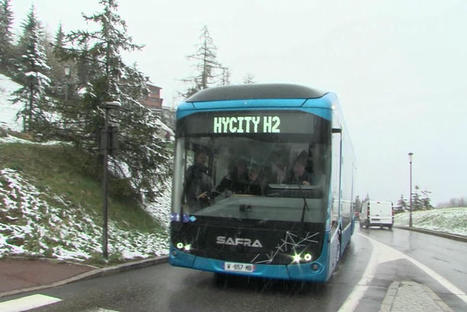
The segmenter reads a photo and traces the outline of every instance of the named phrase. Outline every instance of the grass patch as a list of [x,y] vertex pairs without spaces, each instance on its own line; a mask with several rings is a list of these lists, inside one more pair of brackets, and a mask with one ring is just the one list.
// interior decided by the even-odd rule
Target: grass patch
[[[71,146],[65,145],[40,145],[13,143],[0,144],[0,168],[10,168],[18,171],[35,181],[36,187],[42,191],[61,195],[69,201],[67,205],[79,207],[102,218],[103,195],[101,183],[97,177],[102,170],[97,164],[97,160]],[[136,199],[132,196],[118,196],[112,193],[112,184],[108,188],[111,194],[109,198],[109,213],[110,219],[118,224],[122,229],[135,230],[140,232],[153,233],[162,232],[162,228],[151,216],[138,206]],[[115,181],[113,185],[120,188],[123,181]],[[56,207],[62,207],[63,203],[49,202]],[[96,220],[98,224],[103,220]],[[123,194],[119,189],[118,193]]]

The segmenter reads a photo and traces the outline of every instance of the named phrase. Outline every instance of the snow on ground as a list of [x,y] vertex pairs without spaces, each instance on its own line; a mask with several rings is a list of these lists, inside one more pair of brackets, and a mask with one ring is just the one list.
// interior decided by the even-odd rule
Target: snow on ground
[[52,140],[54,141],[39,142],[35,142],[28,140],[23,139],[10,135],[5,136],[7,137],[0,137],[0,144],[3,143],[18,143],[25,144],[44,145],[49,145],[68,144],[72,144],[68,142],[58,141]]
[[16,120],[17,113],[23,108],[23,104],[12,104],[10,100],[11,98],[11,93],[17,90],[22,86],[13,81],[8,77],[4,75],[0,74],[0,127],[8,128],[14,131],[20,131],[22,128],[22,118]]
[[[6,168],[0,171],[0,257],[8,255],[22,255],[54,257],[63,259],[83,261],[101,254],[101,246],[102,228],[99,224],[101,219],[96,215],[91,214],[82,207],[74,207],[62,197],[57,194],[52,194],[41,192],[34,186],[33,182],[23,177],[20,172]],[[166,190],[155,202],[146,203],[145,208],[149,213],[165,227],[165,233],[161,234],[127,231],[120,228],[113,222],[109,220],[109,255],[118,255],[124,259],[143,258],[156,255],[168,254],[168,230],[170,206],[171,181],[167,181],[160,186]],[[18,132],[22,130],[22,119],[16,120],[17,113],[23,108],[23,104],[11,104],[11,93],[22,87],[8,77],[0,74],[0,128],[6,128]],[[67,144],[59,141],[39,142],[34,142],[9,135],[0,138],[0,143],[40,144],[44,145]],[[160,121],[158,121],[164,130],[173,135],[173,131]]]
[[[59,195],[39,191],[31,181],[22,176],[20,172],[6,168],[0,171],[0,256],[13,255],[19,255],[42,256],[81,261],[99,256],[101,252],[102,227],[98,225],[100,218],[79,206],[74,206]],[[114,222],[109,221],[109,254],[123,259],[144,258],[168,253],[168,243],[167,234],[143,233],[121,229]]]
[[156,198],[154,202],[146,202],[144,205],[144,209],[155,219],[163,226],[168,230],[170,222],[170,215],[171,209],[170,205],[171,203],[172,183],[172,179],[168,179],[159,187],[164,190],[160,197]]
[[[449,233],[467,236],[467,207],[458,207],[454,208],[444,208],[420,211],[414,211],[412,214],[413,226],[425,229],[437,231],[441,231]],[[396,214],[394,219],[395,225],[401,225],[408,226],[409,222],[409,212],[403,212],[405,213]]]

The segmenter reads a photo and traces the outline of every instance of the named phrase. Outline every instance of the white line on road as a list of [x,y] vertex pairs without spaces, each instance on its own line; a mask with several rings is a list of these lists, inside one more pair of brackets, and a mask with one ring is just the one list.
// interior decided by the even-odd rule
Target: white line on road
[[357,234],[369,240],[373,248],[369,263],[368,264],[362,277],[338,311],[341,312],[351,312],[355,310],[361,299],[368,288],[368,284],[373,278],[377,265],[382,263],[399,259],[406,259],[414,264],[438,282],[450,292],[455,295],[464,302],[467,303],[467,295],[461,290],[446,279],[425,265],[411,257],[387,245],[360,233]]
[[352,312],[355,310],[361,299],[367,290],[369,282],[372,280],[377,264],[377,254],[374,247],[372,242],[370,242],[373,248],[371,254],[370,259],[362,276],[358,283],[355,286],[342,305],[337,312]]
[[437,281],[450,292],[458,297],[464,302],[467,303],[467,296],[464,292],[442,276],[425,265],[417,260],[389,246],[373,239],[365,235],[359,233],[359,235],[365,236],[368,239],[373,242],[373,244],[379,245],[380,249],[385,248],[396,254],[401,258],[403,258],[411,262],[417,266],[430,276]]
[[14,312],[25,311],[47,305],[62,301],[61,299],[47,296],[39,294],[34,295],[28,296],[16,299],[3,302],[0,302],[0,311],[5,312]]
[[119,312],[115,310],[111,310],[100,308],[94,308],[96,309],[92,309],[84,311],[85,312]]

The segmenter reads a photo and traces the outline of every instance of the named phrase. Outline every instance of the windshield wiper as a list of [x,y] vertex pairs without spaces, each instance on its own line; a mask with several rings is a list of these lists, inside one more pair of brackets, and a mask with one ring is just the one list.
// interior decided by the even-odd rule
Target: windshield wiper
[[302,188],[300,184],[297,184],[301,192],[303,200],[304,200],[304,204],[302,208],[301,218],[301,222],[302,224],[304,223],[305,209],[308,210],[310,210],[309,209],[306,198],[305,193],[304,193]]

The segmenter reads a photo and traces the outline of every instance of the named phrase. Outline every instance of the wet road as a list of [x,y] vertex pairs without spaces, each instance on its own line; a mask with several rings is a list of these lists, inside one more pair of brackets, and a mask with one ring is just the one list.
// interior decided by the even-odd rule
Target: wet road
[[[352,242],[336,272],[326,285],[302,285],[298,283],[266,281],[242,278],[236,278],[218,282],[211,273],[172,267],[167,263],[110,276],[80,282],[39,292],[41,294],[61,299],[63,301],[35,310],[40,311],[234,311],[339,311],[378,311],[386,293],[388,287],[394,280],[403,281],[407,280],[425,284],[429,287],[455,311],[467,311],[467,304],[457,295],[449,291],[443,283],[424,269],[423,264],[436,272],[465,293],[467,289],[467,262],[464,258],[467,254],[467,243],[459,242],[433,236],[401,230],[381,230],[376,228],[353,234]],[[1,299],[3,301],[29,295],[25,295]],[[423,263],[421,267],[416,264]]]
[[421,262],[437,272],[459,288],[465,293],[467,293],[467,243],[411,231],[395,229],[392,233],[375,228],[370,230],[360,229],[361,233],[366,235],[394,248],[415,259]]

